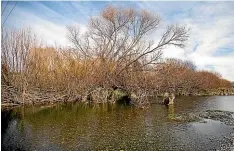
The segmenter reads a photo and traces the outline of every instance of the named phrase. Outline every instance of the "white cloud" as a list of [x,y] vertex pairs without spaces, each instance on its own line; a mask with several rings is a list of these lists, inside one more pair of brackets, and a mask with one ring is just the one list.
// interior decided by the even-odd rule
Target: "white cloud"
[[[65,45],[69,43],[66,37],[67,33],[66,27],[58,25],[46,20],[40,18],[32,14],[21,12],[23,14],[22,17],[22,18],[26,18],[24,20],[24,25],[29,26],[32,30],[37,36],[40,39],[44,42],[49,45],[53,45],[56,43],[61,45]],[[17,16],[20,17],[22,16]]]
[[[70,43],[67,38],[67,31],[66,24],[60,25],[62,24],[57,24],[51,21],[41,17],[37,14],[31,13],[26,10],[21,8],[22,7],[18,7],[14,12],[15,14],[10,17],[8,21],[9,23],[8,28],[16,27],[19,28],[30,27],[33,33],[35,33],[38,39],[44,43],[42,44],[53,45],[58,45],[65,46],[70,45]],[[65,18],[65,17],[50,9],[39,3],[38,2],[36,6],[40,7],[41,11],[44,11],[44,13],[48,13],[55,18],[61,18],[66,22],[72,23],[72,25],[76,25],[80,27],[80,28],[83,33],[86,29],[86,27],[78,23]]]
[[[208,69],[213,70],[209,67],[211,67],[216,71],[220,73],[225,78],[229,80],[234,81],[234,46],[234,17],[233,19],[234,11],[232,7],[234,3],[221,3],[208,3],[200,5],[198,5],[188,12],[187,11],[173,16],[173,21],[179,20],[182,23],[186,24],[191,30],[190,35],[190,39],[187,46],[186,51],[182,49],[174,48],[170,47],[164,51],[164,57],[173,57],[177,58],[190,60],[194,62],[198,67],[198,69]],[[223,47],[229,48],[232,53],[227,54],[223,53],[221,57],[213,55]],[[190,13],[191,15],[187,15]],[[197,48],[194,50],[192,49]]]

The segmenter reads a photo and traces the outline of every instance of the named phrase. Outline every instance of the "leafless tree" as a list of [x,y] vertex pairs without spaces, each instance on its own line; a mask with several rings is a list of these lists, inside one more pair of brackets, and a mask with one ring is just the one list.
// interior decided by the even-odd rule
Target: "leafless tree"
[[8,73],[4,73],[5,75],[7,74],[7,83],[9,86],[9,84],[17,86],[20,90],[25,91],[27,83],[28,72],[29,64],[29,53],[32,48],[36,46],[36,40],[35,35],[31,32],[30,28],[25,28],[23,29],[16,29],[12,30],[6,29],[2,30],[1,50],[2,66],[3,66],[7,69]]
[[18,30],[17,29],[9,31],[10,30],[1,30],[3,31],[2,36],[1,49],[2,49],[1,53],[2,61],[3,62],[8,65],[9,70],[12,72],[20,73],[21,72],[26,72],[27,70],[27,62],[29,54],[30,49],[31,49],[36,46],[36,39],[35,35],[31,32],[30,28],[27,28]]
[[98,17],[92,17],[90,20],[88,30],[84,34],[80,34],[79,28],[72,26],[68,27],[69,34],[69,38],[75,47],[74,46],[74,50],[81,56],[91,58],[99,58],[103,60],[114,61],[116,64],[115,68],[120,67],[117,74],[119,74],[133,66],[134,63],[138,62],[143,67],[149,64],[155,63],[161,57],[162,51],[166,46],[172,45],[177,46],[181,48],[185,47],[185,43],[188,38],[188,30],[186,27],[177,25],[171,25],[167,27],[160,40],[157,44],[146,40],[147,35],[152,32],[158,29],[162,21],[160,17],[149,12],[144,10],[140,11],[137,11],[133,9],[117,8],[110,6],[106,7]]

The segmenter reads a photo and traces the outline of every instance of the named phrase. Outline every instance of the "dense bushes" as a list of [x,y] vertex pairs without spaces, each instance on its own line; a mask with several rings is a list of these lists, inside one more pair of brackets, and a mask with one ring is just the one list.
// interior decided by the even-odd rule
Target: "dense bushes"
[[80,60],[73,57],[72,53],[68,50],[57,50],[54,48],[33,48],[29,50],[29,56],[27,62],[27,71],[23,72],[14,72],[10,70],[7,71],[2,68],[3,73],[9,72],[6,74],[2,74],[3,77],[7,75],[10,83],[18,87],[25,86],[27,90],[33,87],[44,89],[53,89],[59,91],[65,91],[71,93],[85,94],[87,90],[100,87],[107,88],[119,87],[131,91],[137,91],[140,89],[151,92],[158,95],[167,91],[190,93],[197,92],[201,90],[211,89],[226,88],[231,87],[231,83],[227,80],[223,79],[216,73],[205,71],[199,71],[195,69],[195,65],[193,63],[176,59],[167,59],[145,70],[127,70],[119,74],[117,74],[119,70],[113,67],[118,63],[97,59],[92,59]]

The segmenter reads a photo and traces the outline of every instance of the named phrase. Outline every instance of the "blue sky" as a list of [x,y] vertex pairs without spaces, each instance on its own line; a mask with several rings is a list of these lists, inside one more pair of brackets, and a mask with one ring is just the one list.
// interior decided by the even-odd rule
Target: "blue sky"
[[[198,69],[215,70],[222,74],[223,77],[228,79],[234,82],[234,8],[234,2],[178,2],[174,1],[170,2],[157,1],[159,2],[145,1],[132,1],[128,2],[122,1],[109,1],[101,2],[97,1],[91,2],[92,1],[52,2],[50,1],[40,2],[19,1],[14,10],[3,27],[10,28],[30,27],[33,31],[41,40],[50,45],[57,44],[64,45],[68,45],[66,26],[69,25],[75,25],[80,26],[81,30],[85,31],[90,16],[97,16],[104,7],[111,4],[111,5],[125,7],[129,7],[137,9],[145,9],[158,14],[162,17],[163,21],[162,28],[167,25],[175,23],[184,24],[191,29],[190,36],[187,47],[183,49],[172,47],[167,48],[164,52],[164,57],[173,57],[193,61],[198,67]],[[16,2],[10,1],[2,15],[2,22],[4,21],[7,15]],[[150,40],[155,40],[161,35],[156,32],[149,35]],[[2,11],[8,2],[2,2]]]

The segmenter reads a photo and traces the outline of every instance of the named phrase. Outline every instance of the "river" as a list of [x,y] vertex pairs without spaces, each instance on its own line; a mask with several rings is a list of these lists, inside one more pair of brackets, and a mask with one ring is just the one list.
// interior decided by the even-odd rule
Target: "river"
[[202,112],[209,109],[221,110],[234,112],[234,96],[213,96],[211,97],[177,97],[173,106],[169,108],[163,105],[157,104],[152,104],[150,108],[146,109],[137,109],[133,107],[115,106],[110,106],[106,104],[100,105],[96,105],[91,107],[86,105],[77,103],[57,104],[50,107],[37,107],[33,106],[16,108],[11,110],[1,112],[2,116],[2,131],[1,135],[2,139],[2,150],[53,150],[57,151],[62,150],[148,150],[184,150],[189,151],[202,150],[215,150],[222,149],[227,150],[226,146],[232,146],[231,141],[229,139],[234,131],[234,127],[225,124],[219,121],[209,119],[205,119],[205,122],[179,122],[171,119],[170,117],[177,114]]

